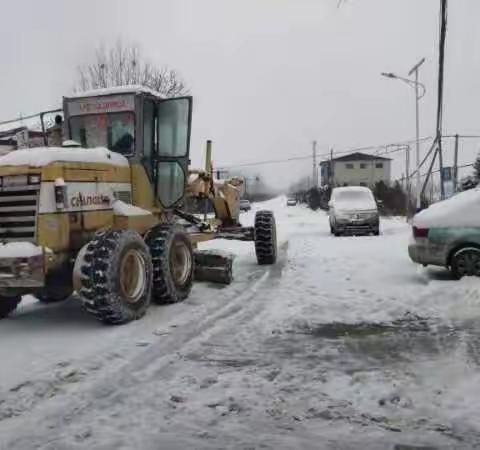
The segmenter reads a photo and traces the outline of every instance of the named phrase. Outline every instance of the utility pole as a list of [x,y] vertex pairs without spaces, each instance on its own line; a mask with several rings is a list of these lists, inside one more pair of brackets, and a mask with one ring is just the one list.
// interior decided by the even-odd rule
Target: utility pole
[[447,27],[447,14],[448,0],[440,0],[440,18],[441,22],[440,27],[439,58],[438,92],[437,117],[437,131],[436,129],[437,150],[439,157],[441,200],[445,199],[445,194],[443,172],[442,136],[443,101],[444,87],[444,76],[445,54],[445,46]]
[[408,144],[405,148],[406,158],[406,172],[405,170],[406,178],[406,202],[405,211],[407,219],[407,222],[410,215],[410,180],[409,175],[410,161],[410,147]]
[[440,180],[440,184],[441,200],[445,200],[445,192],[443,166],[443,158],[442,143],[442,139],[441,136],[438,142],[438,150],[439,160]]
[[454,161],[453,188],[453,192],[455,193],[457,192],[458,184],[458,152],[459,140],[459,136],[457,133],[455,136]]
[[[422,83],[418,81],[418,71],[421,65],[425,62],[425,58],[423,58],[409,71],[408,75],[410,76],[415,72],[415,79],[404,78],[393,73],[388,73],[382,72],[381,75],[387,78],[396,79],[400,80],[404,82],[415,89],[416,121],[416,162],[417,166],[416,171],[416,185],[417,209],[420,208],[421,191],[420,184],[421,186],[420,169],[422,163],[420,163],[420,143],[419,108],[419,101],[426,93],[426,88]],[[418,91],[421,87],[422,92]]]
[[313,160],[312,177],[312,187],[317,189],[318,185],[318,173],[316,161],[316,148],[317,142],[313,140],[312,147],[312,156]]
[[334,174],[333,151],[334,153],[333,146],[330,151],[330,156],[329,175],[329,184],[330,188],[333,188],[334,180]]
[[441,140],[442,136],[443,101],[444,79],[445,49],[447,26],[447,0],[440,0],[440,27],[439,52],[438,90],[436,124],[436,131],[435,138],[430,149],[421,165],[425,162],[432,151],[433,151],[433,157],[422,188],[421,197],[424,194],[438,153],[440,160],[440,176],[441,198],[444,199],[443,171],[442,144]]
[[415,190],[416,194],[416,206],[418,210],[420,207],[420,191],[421,187],[420,168],[420,135],[419,112],[419,101],[421,97],[419,94],[419,88],[420,84],[418,71],[420,66],[425,62],[425,58],[423,58],[408,72],[410,77],[415,72],[415,86],[416,108],[416,167],[417,171],[416,180],[416,186]]

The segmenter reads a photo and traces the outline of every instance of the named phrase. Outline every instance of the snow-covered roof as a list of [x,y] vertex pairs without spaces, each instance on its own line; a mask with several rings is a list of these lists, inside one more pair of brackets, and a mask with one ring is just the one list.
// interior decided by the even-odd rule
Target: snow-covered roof
[[376,155],[367,154],[359,152],[355,152],[350,154],[331,159],[333,160],[322,161],[320,165],[328,165],[331,161],[336,162],[360,161],[390,161],[392,158],[387,158]]
[[337,187],[333,189],[333,192],[366,192],[371,193],[372,191],[368,187],[362,186],[346,186],[344,187]]
[[77,98],[90,97],[132,93],[132,94],[145,93],[150,94],[157,97],[164,98],[164,96],[158,92],[145,86],[139,85],[128,85],[124,86],[118,86],[107,88],[103,88],[79,92],[69,96],[66,96],[66,98]]
[[413,221],[413,225],[420,228],[443,227],[478,227],[480,223],[480,188],[476,188],[462,192],[446,200],[435,203],[430,206],[426,209],[415,215]]
[[105,148],[96,148],[92,149],[76,148],[46,147],[37,147],[39,148],[26,149],[14,151],[0,158],[0,166],[23,166],[42,167],[57,162],[73,162],[96,163],[101,163],[120,166],[129,166],[128,159],[118,153],[112,152]]

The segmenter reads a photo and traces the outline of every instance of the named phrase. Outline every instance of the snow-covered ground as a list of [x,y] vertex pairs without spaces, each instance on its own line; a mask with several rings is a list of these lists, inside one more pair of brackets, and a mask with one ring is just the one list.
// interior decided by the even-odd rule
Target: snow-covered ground
[[256,208],[274,209],[279,233],[279,261],[274,267],[256,266],[253,244],[219,240],[205,244],[207,248],[226,249],[236,254],[234,283],[226,288],[198,282],[186,303],[152,308],[142,320],[119,327],[104,326],[87,316],[73,297],[65,303],[45,306],[27,298],[15,314],[0,323],[0,449],[110,449],[261,448],[354,449],[451,448],[480,448],[480,346],[479,279],[452,280],[446,270],[417,268],[406,256],[410,229],[402,219],[383,219],[381,237],[331,237],[326,214],[299,206],[287,207],[284,197],[257,205],[243,217],[244,224],[252,224]]

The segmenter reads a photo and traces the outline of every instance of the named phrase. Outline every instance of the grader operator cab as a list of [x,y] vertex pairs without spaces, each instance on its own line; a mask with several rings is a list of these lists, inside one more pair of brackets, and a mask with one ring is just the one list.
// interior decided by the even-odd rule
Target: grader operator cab
[[[189,155],[192,109],[192,97],[165,99],[146,88],[134,86],[95,91],[64,99],[63,109],[68,140],[62,148],[46,147],[14,151],[0,159],[0,318],[5,317],[17,307],[23,295],[32,293],[45,302],[59,301],[69,297],[75,289],[87,312],[106,323],[117,324],[140,318],[151,303],[171,303],[183,300],[189,295],[195,275],[227,283],[231,281],[231,259],[208,252],[197,251],[198,242],[219,238],[254,241],[258,264],[275,264],[277,251],[275,221],[271,211],[257,211],[254,227],[242,227],[238,219],[239,188],[235,181],[216,183],[208,166],[202,171],[189,171]],[[181,209],[187,195],[209,200],[215,212],[215,219],[206,221]]]

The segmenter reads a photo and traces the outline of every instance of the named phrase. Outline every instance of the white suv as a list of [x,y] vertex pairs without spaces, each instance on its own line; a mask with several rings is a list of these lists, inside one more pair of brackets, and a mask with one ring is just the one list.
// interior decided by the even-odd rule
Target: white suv
[[331,233],[337,236],[344,234],[370,234],[379,235],[379,214],[376,201],[372,192],[369,188],[359,186],[357,187],[344,187],[334,188],[332,192],[331,198],[328,204],[329,208],[330,224]]

